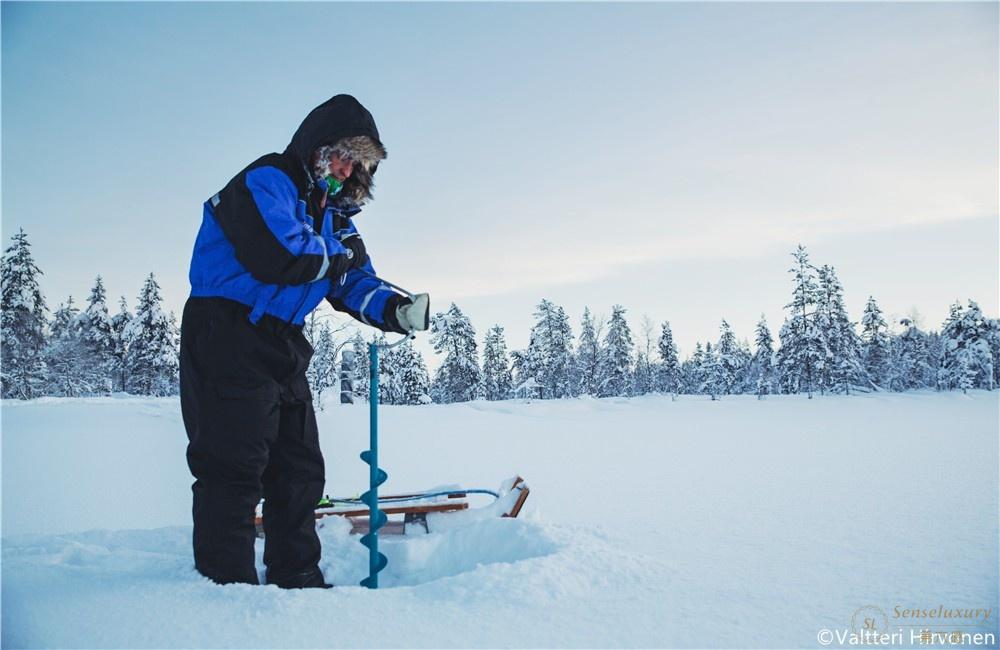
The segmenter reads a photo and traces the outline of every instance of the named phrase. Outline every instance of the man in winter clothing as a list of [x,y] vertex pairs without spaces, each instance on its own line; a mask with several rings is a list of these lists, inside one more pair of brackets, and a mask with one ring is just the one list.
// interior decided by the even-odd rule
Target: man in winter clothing
[[339,94],[311,111],[284,152],[265,155],[240,172],[217,194],[206,201],[190,269],[191,293],[183,312],[180,369],[182,414],[189,439],[187,458],[193,476],[194,557],[197,570],[217,583],[256,583],[254,510],[262,495],[267,583],[289,588],[328,587],[319,568],[320,544],[315,531],[314,509],[323,493],[325,472],[306,372],[313,350],[301,331],[305,318],[325,297],[333,307],[383,331],[405,333],[428,328],[428,298],[424,293],[411,300],[388,288],[378,277],[352,219],[371,196],[374,172],[386,154],[371,114],[352,96]]

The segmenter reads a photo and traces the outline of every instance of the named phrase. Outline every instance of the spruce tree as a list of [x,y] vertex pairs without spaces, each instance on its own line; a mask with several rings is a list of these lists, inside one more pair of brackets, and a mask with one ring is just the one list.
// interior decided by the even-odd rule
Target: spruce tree
[[669,322],[664,321],[661,326],[661,332],[657,347],[660,360],[657,369],[657,380],[656,384],[659,391],[665,392],[675,395],[681,390],[681,373],[677,349],[672,336],[672,332]]
[[391,350],[395,366],[394,371],[394,403],[404,405],[417,405],[430,403],[430,379],[426,365],[422,356],[412,345],[411,340],[407,340]]
[[73,297],[69,296],[65,304],[60,304],[53,316],[45,352],[47,381],[45,385],[45,394],[54,396],[73,397],[83,396],[91,394],[93,388],[89,382],[86,351],[83,345],[79,320],[79,310],[74,304]]
[[965,392],[970,389],[979,388],[990,390],[994,388],[994,371],[992,355],[989,342],[989,323],[984,319],[978,304],[969,299],[967,308],[963,310],[960,304],[956,303],[951,306],[950,313],[942,328],[941,336],[943,349],[939,382],[944,389],[958,388]]
[[774,391],[773,348],[773,340],[763,312],[756,327],[755,352],[751,362],[751,370],[749,374],[753,389],[760,400]]
[[544,299],[538,305],[534,313],[535,321],[531,331],[528,356],[533,362],[536,380],[541,387],[542,398],[549,399],[566,397],[572,394],[572,334],[568,318],[562,307]]
[[159,287],[152,272],[147,278],[140,293],[135,316],[127,326],[124,335],[128,343],[128,382],[125,389],[132,393],[147,395],[170,395],[176,393],[178,365],[177,330],[172,314],[163,313],[161,306],[162,300]]
[[113,390],[114,356],[115,345],[112,321],[106,303],[106,293],[101,276],[98,275],[89,297],[87,307],[78,317],[81,337],[85,351],[87,374],[87,380],[96,394],[108,394]]
[[496,325],[488,331],[484,341],[482,374],[483,378],[483,397],[488,400],[502,400],[510,398],[513,388],[513,379],[503,329],[500,325]]
[[848,316],[843,301],[843,289],[833,267],[825,264],[818,270],[819,286],[816,315],[818,329],[822,338],[826,356],[819,378],[820,388],[838,393],[849,394],[852,389],[864,387],[867,383],[861,355],[860,341]]
[[597,396],[600,391],[600,369],[601,349],[599,340],[600,334],[600,327],[596,325],[589,308],[585,308],[581,323],[581,332],[576,357],[577,394],[583,394]]
[[741,379],[745,372],[744,358],[733,332],[727,321],[723,319],[720,326],[720,338],[715,348],[714,384],[719,394],[724,395],[738,393]]
[[875,299],[870,296],[866,305],[862,318],[862,330],[861,334],[862,346],[862,355],[865,371],[870,381],[879,388],[887,388],[889,353],[889,341],[888,328]]
[[716,351],[711,342],[706,342],[704,352],[701,357],[701,365],[698,375],[701,379],[701,383],[699,387],[699,393],[708,394],[713,402],[717,400],[720,393],[723,380],[719,356]]
[[2,281],[2,297],[0,301],[0,318],[2,322],[0,329],[0,380],[3,398],[28,399],[41,395],[45,379],[45,367],[44,354],[47,307],[37,279],[42,273],[34,262],[26,233],[21,229],[12,238],[12,244],[4,252],[0,274]]
[[781,342],[778,355],[783,392],[793,393],[806,392],[810,398],[817,384],[817,377],[827,357],[824,340],[816,324],[815,311],[819,291],[814,267],[810,264],[806,250],[800,245],[792,255],[795,261],[789,272],[793,274],[793,300],[784,307],[791,312],[779,335]]
[[112,349],[112,382],[113,390],[125,391],[128,383],[129,338],[128,337],[129,325],[134,318],[128,309],[125,297],[121,296],[119,304],[119,312],[111,319]]
[[628,396],[630,391],[632,371],[633,345],[631,331],[625,318],[625,308],[619,305],[614,305],[608,327],[608,332],[604,340],[601,358],[600,372],[602,383],[599,390],[601,396]]
[[634,366],[632,395],[645,395],[655,390],[656,372],[654,367],[653,354],[654,349],[653,324],[649,317],[644,315],[641,322],[641,328]]
[[435,314],[431,324],[431,341],[437,354],[443,354],[445,358],[435,375],[430,394],[436,403],[449,403],[473,400],[477,397],[481,376],[477,355],[477,346],[475,338],[475,330],[467,317],[453,302],[448,311]]
[[919,329],[914,321],[909,318],[904,318],[899,322],[905,329],[899,336],[893,337],[891,346],[892,356],[890,389],[902,391],[912,389],[928,388],[934,385],[934,369],[928,364],[929,355],[927,335]]

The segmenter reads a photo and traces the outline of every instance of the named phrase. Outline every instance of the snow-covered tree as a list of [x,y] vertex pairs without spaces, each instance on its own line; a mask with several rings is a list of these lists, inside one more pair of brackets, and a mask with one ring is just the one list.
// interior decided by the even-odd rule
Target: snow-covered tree
[[741,392],[742,381],[745,375],[747,359],[744,352],[740,347],[732,330],[727,321],[723,319],[720,326],[720,338],[715,348],[715,358],[713,383],[720,395],[732,394]]
[[334,340],[330,326],[326,320],[309,323],[313,316],[306,319],[308,327],[304,327],[303,331],[314,350],[306,375],[312,395],[314,405],[318,410],[323,410],[323,396],[328,390],[338,388],[339,371],[337,362],[340,348]]
[[819,290],[814,267],[810,264],[806,250],[800,245],[792,255],[795,261],[789,272],[793,274],[793,300],[784,307],[791,312],[779,334],[781,345],[777,353],[783,391],[789,393],[806,392],[811,397],[827,355],[823,338],[816,324],[815,313]]
[[4,251],[0,273],[2,280],[2,295],[0,307],[0,318],[2,322],[0,329],[0,378],[3,398],[29,399],[40,395],[43,388],[45,370],[44,353],[46,318],[47,307],[37,279],[42,273],[33,260],[26,233],[21,229],[12,239],[13,244]]
[[603,343],[601,358],[600,373],[602,383],[599,388],[601,396],[627,396],[630,390],[632,373],[633,343],[630,329],[625,317],[625,308],[619,305],[614,305],[608,327],[608,331]]
[[760,399],[774,392],[774,377],[773,360],[774,356],[772,335],[766,323],[765,317],[763,313],[756,326],[755,337],[755,345],[756,349],[751,359],[747,375],[747,389],[753,391]]
[[702,380],[699,391],[710,396],[711,400],[716,401],[722,392],[725,380],[723,371],[721,367],[721,361],[720,356],[715,348],[710,342],[706,342],[703,354],[701,358],[701,369],[699,374]]
[[656,374],[653,358],[653,353],[655,348],[654,333],[654,326],[650,318],[644,315],[642,319],[634,367],[632,393],[634,395],[642,395],[647,394],[655,390]]
[[114,354],[115,344],[112,320],[106,302],[106,293],[101,276],[98,275],[89,297],[86,309],[79,314],[78,319],[80,335],[85,352],[85,361],[87,380],[95,394],[107,394],[113,389],[112,378],[114,371]]
[[426,404],[431,402],[430,391],[431,382],[426,365],[422,356],[413,346],[410,339],[388,351],[387,355],[392,359],[393,367],[393,404],[412,405]]
[[364,339],[360,331],[356,331],[348,343],[353,353],[353,364],[351,381],[355,402],[362,401],[367,402],[369,398],[370,382],[370,365],[368,344]]
[[483,397],[488,400],[502,400],[510,397],[513,389],[513,379],[503,329],[500,325],[496,325],[488,331],[484,341],[482,375],[483,375],[482,390]]
[[989,346],[991,351],[992,364],[994,373],[993,376],[993,386],[1000,386],[1000,319],[993,318],[987,320],[988,330],[987,337]]
[[585,308],[581,323],[581,332],[576,357],[577,394],[583,394],[597,396],[600,392],[600,361],[601,357],[600,336],[603,323],[596,323],[590,312],[589,308]]
[[444,360],[436,372],[431,390],[431,395],[435,402],[444,403],[467,401],[475,399],[478,393],[481,376],[478,360],[475,330],[467,317],[453,302],[447,312],[440,312],[434,315],[431,325],[431,341],[437,354],[444,354]]
[[865,370],[870,381],[879,388],[887,388],[887,382],[889,355],[889,338],[888,329],[880,308],[874,298],[870,296],[864,311],[861,324],[862,356]]
[[45,395],[75,397],[91,394],[93,388],[89,381],[86,350],[83,345],[78,317],[79,313],[71,295],[65,303],[60,305],[54,313],[45,352],[46,368]]
[[125,389],[132,393],[151,395],[173,395],[177,392],[178,368],[177,329],[173,315],[163,312],[159,286],[152,273],[147,278],[140,293],[135,316],[126,327],[124,336],[128,344],[128,382]]
[[970,389],[979,388],[990,390],[994,389],[994,371],[992,354],[989,341],[989,326],[976,302],[969,299],[967,308],[963,310],[958,302],[951,306],[950,313],[942,328],[941,336],[943,349],[942,363],[938,378],[942,387],[948,389],[958,388],[965,392]]
[[819,373],[818,382],[821,390],[830,390],[836,393],[850,394],[851,390],[866,387],[868,383],[862,361],[861,343],[847,314],[843,299],[843,289],[833,267],[825,264],[818,270],[819,288],[817,299],[816,325],[823,341],[826,357]]
[[936,370],[930,363],[929,336],[919,329],[915,321],[904,317],[899,323],[906,329],[898,336],[892,337],[889,388],[897,391],[933,387],[936,383]]
[[528,357],[533,363],[536,380],[541,387],[542,397],[548,399],[565,397],[572,394],[572,334],[568,317],[562,307],[543,298],[534,311],[535,322],[531,330]]
[[112,384],[114,389],[125,391],[128,384],[128,376],[129,340],[128,335],[129,325],[134,318],[127,306],[126,299],[122,296],[119,303],[119,312],[111,320],[111,330],[113,346],[112,351]]
[[687,394],[701,394],[704,381],[704,361],[705,355],[702,343],[700,341],[695,344],[694,352],[683,362],[681,367],[682,373],[682,382],[683,392]]
[[664,321],[661,326],[661,332],[657,346],[660,361],[657,367],[656,384],[657,390],[675,395],[681,390],[681,372],[677,348],[673,340],[671,328],[669,322]]

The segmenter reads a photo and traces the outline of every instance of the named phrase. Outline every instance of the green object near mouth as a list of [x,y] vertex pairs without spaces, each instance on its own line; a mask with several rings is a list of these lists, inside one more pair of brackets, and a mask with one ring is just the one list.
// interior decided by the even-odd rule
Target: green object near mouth
[[328,175],[325,179],[327,183],[327,192],[330,197],[334,196],[340,192],[343,187],[343,183],[338,179],[332,175]]

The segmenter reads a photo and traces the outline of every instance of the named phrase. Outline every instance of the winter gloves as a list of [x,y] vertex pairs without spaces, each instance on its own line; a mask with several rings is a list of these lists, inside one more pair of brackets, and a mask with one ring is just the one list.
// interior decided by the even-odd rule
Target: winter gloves
[[417,331],[427,330],[429,326],[429,294],[423,293],[415,295],[413,299],[395,294],[387,300],[384,313],[384,320],[388,328],[392,331],[407,334]]
[[407,299],[408,304],[402,304],[397,307],[396,317],[400,325],[409,331],[423,331],[428,329],[429,325],[429,295],[425,293],[415,295],[412,301]]
[[350,268],[359,268],[365,265],[368,261],[368,257],[365,246],[362,239],[356,232],[352,232],[341,238],[340,243],[352,252],[348,256],[351,260],[351,264]]
[[326,277],[330,279],[337,280],[349,270],[362,267],[368,262],[368,257],[364,243],[360,236],[355,231],[347,234],[340,239],[341,245],[348,250],[343,254],[334,255],[329,257],[330,265]]

